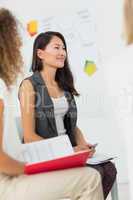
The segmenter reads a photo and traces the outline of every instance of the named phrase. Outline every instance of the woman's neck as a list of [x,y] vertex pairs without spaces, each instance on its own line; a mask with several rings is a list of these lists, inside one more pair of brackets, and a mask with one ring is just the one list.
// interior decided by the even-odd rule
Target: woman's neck
[[55,79],[56,71],[56,67],[55,69],[51,67],[47,67],[45,66],[43,70],[42,69],[41,74],[46,83],[46,84],[51,85],[55,85],[56,83]]

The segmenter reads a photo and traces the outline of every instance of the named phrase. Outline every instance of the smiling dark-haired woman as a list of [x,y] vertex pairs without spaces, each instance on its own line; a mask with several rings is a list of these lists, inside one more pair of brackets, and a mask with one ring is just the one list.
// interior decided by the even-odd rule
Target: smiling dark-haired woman
[[[19,93],[21,108],[23,125],[24,135],[24,142],[31,142],[61,135],[67,134],[75,151],[86,150],[90,151],[90,153],[92,156],[95,151],[91,144],[88,144],[85,140],[81,131],[77,126],[77,108],[74,96],[80,96],[74,85],[73,76],[70,69],[68,59],[66,42],[62,34],[58,32],[49,31],[44,33],[40,33],[35,40],[33,50],[32,68],[33,74],[22,82]],[[104,198],[106,198],[108,194],[111,189],[116,177],[116,170],[114,166],[111,162],[102,165],[94,166],[101,174],[102,176],[103,189],[104,193]]]
[[[25,168],[25,163],[19,162],[10,157],[7,153],[3,147],[3,138],[6,131],[10,132],[11,135],[13,135],[13,130],[8,126],[10,118],[9,117],[11,113],[9,112],[10,102],[11,99],[9,98],[11,91],[11,86],[15,81],[19,72],[21,71],[22,67],[22,60],[20,52],[21,41],[20,37],[18,33],[17,21],[10,11],[1,7],[0,12],[0,200],[57,200],[65,198],[69,198],[72,200],[103,200],[103,196],[101,184],[101,180],[99,174],[95,170],[85,167],[73,169],[66,170],[62,170],[48,173],[43,173],[29,176],[24,174]],[[59,58],[57,62],[62,63],[65,56]],[[13,139],[12,136],[7,141],[7,145],[10,144]]]

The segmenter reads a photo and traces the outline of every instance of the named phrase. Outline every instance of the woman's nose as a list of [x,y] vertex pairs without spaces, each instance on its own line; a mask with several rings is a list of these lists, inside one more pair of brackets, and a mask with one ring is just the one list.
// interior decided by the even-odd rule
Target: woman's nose
[[65,58],[66,54],[66,51],[63,49],[60,50],[60,55],[64,56]]

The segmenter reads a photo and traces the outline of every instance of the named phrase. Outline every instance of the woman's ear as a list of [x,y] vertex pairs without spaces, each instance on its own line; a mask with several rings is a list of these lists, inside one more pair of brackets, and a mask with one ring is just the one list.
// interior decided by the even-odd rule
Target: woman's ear
[[37,56],[41,59],[45,58],[44,57],[44,50],[40,49],[37,49]]

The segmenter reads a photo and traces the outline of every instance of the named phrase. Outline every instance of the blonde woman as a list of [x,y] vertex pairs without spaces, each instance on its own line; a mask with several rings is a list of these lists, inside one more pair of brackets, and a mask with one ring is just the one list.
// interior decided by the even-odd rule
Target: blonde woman
[[107,88],[107,92],[110,98],[109,99],[111,108],[112,118],[116,132],[119,136],[124,138],[126,143],[128,160],[128,168],[129,180],[131,191],[131,199],[133,199],[133,172],[132,168],[133,164],[133,158],[132,154],[133,150],[133,143],[132,145],[133,137],[133,0],[124,0],[123,25],[124,23],[124,37],[126,44],[123,50],[114,58],[107,64],[106,64],[104,69],[106,82],[105,84]]
[[[103,200],[103,196],[100,175],[96,171],[92,169],[87,167],[56,171],[57,172],[43,173],[36,175],[30,176],[24,175],[25,164],[17,161],[11,158],[3,148],[2,141],[3,143],[3,137],[6,131],[10,132],[12,135],[12,130],[6,128],[9,122],[8,120],[8,114],[10,114],[8,111],[10,100],[7,95],[10,94],[12,85],[15,81],[19,72],[21,71],[22,65],[22,59],[20,53],[21,40],[18,33],[17,22],[15,18],[9,10],[2,8],[0,10],[0,200],[5,200],[57,200],[65,198],[69,198],[72,200]],[[9,144],[11,142],[9,139]]]

